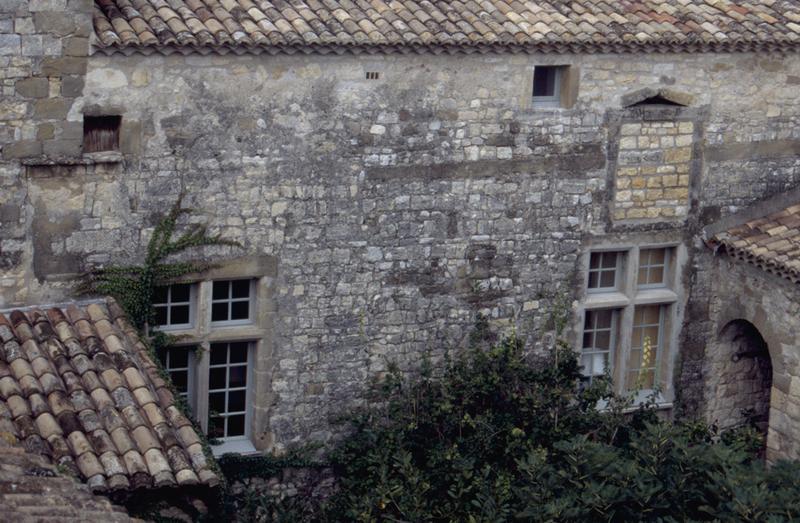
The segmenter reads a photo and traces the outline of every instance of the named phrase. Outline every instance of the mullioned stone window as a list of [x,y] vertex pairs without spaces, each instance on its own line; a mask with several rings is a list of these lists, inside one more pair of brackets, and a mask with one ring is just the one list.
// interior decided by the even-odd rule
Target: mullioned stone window
[[582,331],[579,337],[582,371],[585,381],[590,382],[600,376],[607,374],[612,376],[615,392],[634,395],[636,401],[641,401],[655,392],[663,404],[671,399],[663,392],[670,387],[672,369],[671,365],[676,333],[675,304],[679,301],[676,289],[678,278],[676,258],[677,245],[638,246],[624,245],[592,250],[586,256],[586,273],[584,298],[582,302]]

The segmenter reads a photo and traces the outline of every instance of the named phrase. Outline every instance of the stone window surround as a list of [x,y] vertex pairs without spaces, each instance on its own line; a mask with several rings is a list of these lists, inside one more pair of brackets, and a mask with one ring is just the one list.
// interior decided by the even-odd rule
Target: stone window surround
[[[579,267],[583,278],[579,303],[574,325],[576,336],[574,347],[581,353],[584,319],[586,310],[612,309],[618,311],[616,339],[617,343],[611,352],[611,370],[614,392],[621,395],[626,393],[626,365],[631,347],[634,313],[637,305],[667,305],[663,324],[661,360],[658,364],[660,372],[658,382],[663,385],[656,402],[662,407],[669,408],[674,398],[673,376],[678,349],[677,344],[681,326],[684,295],[681,285],[681,274],[688,257],[686,247],[678,240],[670,241],[657,238],[640,238],[638,242],[633,239],[617,240],[604,239],[587,246],[581,256]],[[587,285],[591,253],[599,251],[615,251],[623,253],[620,268],[621,281],[617,289],[607,292],[588,292]],[[666,280],[668,286],[657,288],[642,288],[638,286],[638,262],[640,249],[669,248],[671,261]],[[640,391],[634,399],[637,403],[646,399],[647,391]]]
[[[194,324],[189,328],[169,329],[165,332],[180,338],[174,347],[196,347],[201,349],[190,357],[194,371],[194,407],[193,416],[198,420],[203,431],[208,431],[208,392],[210,343],[245,341],[251,343],[248,370],[248,412],[246,431],[247,437],[237,440],[226,441],[211,448],[216,456],[227,452],[250,453],[266,447],[270,438],[266,433],[268,405],[270,401],[272,353],[273,349],[272,337],[275,305],[273,299],[276,271],[274,257],[249,257],[220,262],[217,266],[201,274],[188,275],[175,283],[194,283],[195,293]],[[245,324],[211,325],[211,302],[213,280],[249,279],[254,280],[251,312],[252,322]]]

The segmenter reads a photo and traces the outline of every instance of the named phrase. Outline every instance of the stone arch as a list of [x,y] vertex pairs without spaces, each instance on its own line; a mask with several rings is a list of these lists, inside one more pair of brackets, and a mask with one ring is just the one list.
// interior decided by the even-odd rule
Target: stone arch
[[662,88],[644,88],[623,96],[621,102],[623,107],[635,107],[645,105],[666,105],[684,107],[691,105],[693,98],[691,95],[670,89]]
[[717,406],[712,416],[722,429],[745,425],[752,425],[766,436],[768,431],[773,372],[772,360],[767,342],[753,323],[743,319],[736,319],[725,324],[717,338],[720,359],[716,377],[717,385],[716,389]]

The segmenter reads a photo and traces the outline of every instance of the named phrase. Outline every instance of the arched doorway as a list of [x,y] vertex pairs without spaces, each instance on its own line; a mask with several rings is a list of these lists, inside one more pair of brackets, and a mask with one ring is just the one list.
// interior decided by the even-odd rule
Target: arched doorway
[[762,432],[766,438],[769,422],[770,400],[772,384],[772,364],[767,344],[756,327],[748,321],[739,319],[729,322],[720,332],[718,339],[722,364],[720,368],[716,393],[718,407],[715,418],[721,429],[746,425],[750,425]]

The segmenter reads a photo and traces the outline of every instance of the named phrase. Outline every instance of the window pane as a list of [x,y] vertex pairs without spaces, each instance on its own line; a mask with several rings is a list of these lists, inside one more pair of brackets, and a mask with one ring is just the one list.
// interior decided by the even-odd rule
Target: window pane
[[169,373],[173,384],[178,391],[183,393],[187,392],[188,388],[188,371],[184,370],[182,371],[173,371]]
[[225,392],[214,392],[209,394],[209,413],[225,413]]
[[249,301],[237,301],[231,303],[231,320],[245,320],[249,318]]
[[168,299],[168,286],[163,286],[161,287],[156,287],[154,292],[153,303],[167,303]]
[[590,257],[590,269],[594,269],[599,268],[600,264],[600,258],[602,254],[603,253],[592,253]]
[[215,365],[224,364],[227,362],[227,344],[223,343],[213,343],[210,347],[211,356],[210,363],[211,365]]
[[248,342],[237,342],[229,344],[230,350],[230,363],[241,363],[247,361],[247,352],[249,344]]
[[232,298],[244,298],[249,297],[250,293],[250,288],[251,284],[250,280],[238,280],[232,282]]
[[555,92],[555,84],[556,70],[554,67],[541,66],[534,68],[534,81],[533,96],[554,96]]
[[168,349],[166,348],[161,348],[157,350],[157,355],[162,365],[166,367],[167,363],[167,359]]
[[212,299],[217,300],[228,299],[229,297],[228,293],[229,287],[229,281],[214,281],[213,286]]
[[594,343],[595,348],[607,350],[610,349],[610,331],[606,330],[607,331],[600,331],[596,333],[595,340],[595,345]]
[[224,389],[226,386],[226,367],[221,367],[219,368],[211,368],[209,375],[209,387],[211,390],[220,389]]
[[664,271],[663,267],[651,267],[649,275],[648,284],[659,284],[664,282]]
[[648,306],[646,307],[642,307],[644,315],[644,322],[648,324],[659,324],[660,306]]
[[600,283],[599,288],[611,288],[615,287],[615,272],[611,271],[605,271],[601,273]]
[[209,421],[209,437],[215,438],[224,437],[224,418],[220,417],[212,417]]
[[177,284],[171,286],[171,302],[188,302],[190,299],[190,284]]
[[155,321],[157,325],[167,325],[168,320],[167,317],[167,307],[155,307]]
[[644,343],[648,343],[653,351],[659,342],[659,331],[658,327],[647,327],[644,331]]
[[245,436],[245,417],[244,413],[239,415],[228,416],[227,437],[239,436]]
[[608,358],[608,353],[602,353],[598,354],[594,354],[593,357],[593,367],[592,367],[594,375],[601,375],[605,372]]
[[644,285],[648,284],[648,271],[646,267],[640,267],[638,272],[638,276],[637,281],[638,285]]
[[589,289],[598,288],[599,286],[599,273],[597,272],[589,272],[588,288],[591,288]]
[[583,348],[592,348],[593,346],[593,333],[591,332],[584,332],[583,339]]
[[228,393],[228,412],[241,412],[245,410],[245,395],[246,395],[244,390],[240,390],[238,391],[232,391]]
[[601,310],[593,313],[597,316],[596,328],[600,329],[605,328],[610,328],[612,323],[613,314],[613,310]]
[[616,260],[617,254],[612,252],[612,253],[607,252],[602,254],[602,259],[601,268],[616,268],[617,262]]
[[221,303],[214,303],[212,306],[212,322],[223,321],[228,321],[228,302],[223,302]]
[[663,265],[665,260],[665,249],[649,249],[649,265]]
[[188,367],[189,348],[174,348],[170,350],[170,368],[183,368]]
[[172,306],[171,313],[170,323],[173,325],[187,324],[190,323],[189,318],[189,305],[179,305],[177,306]]
[[244,387],[246,384],[247,366],[235,366],[229,368],[229,382],[228,386],[232,388],[239,387]]

